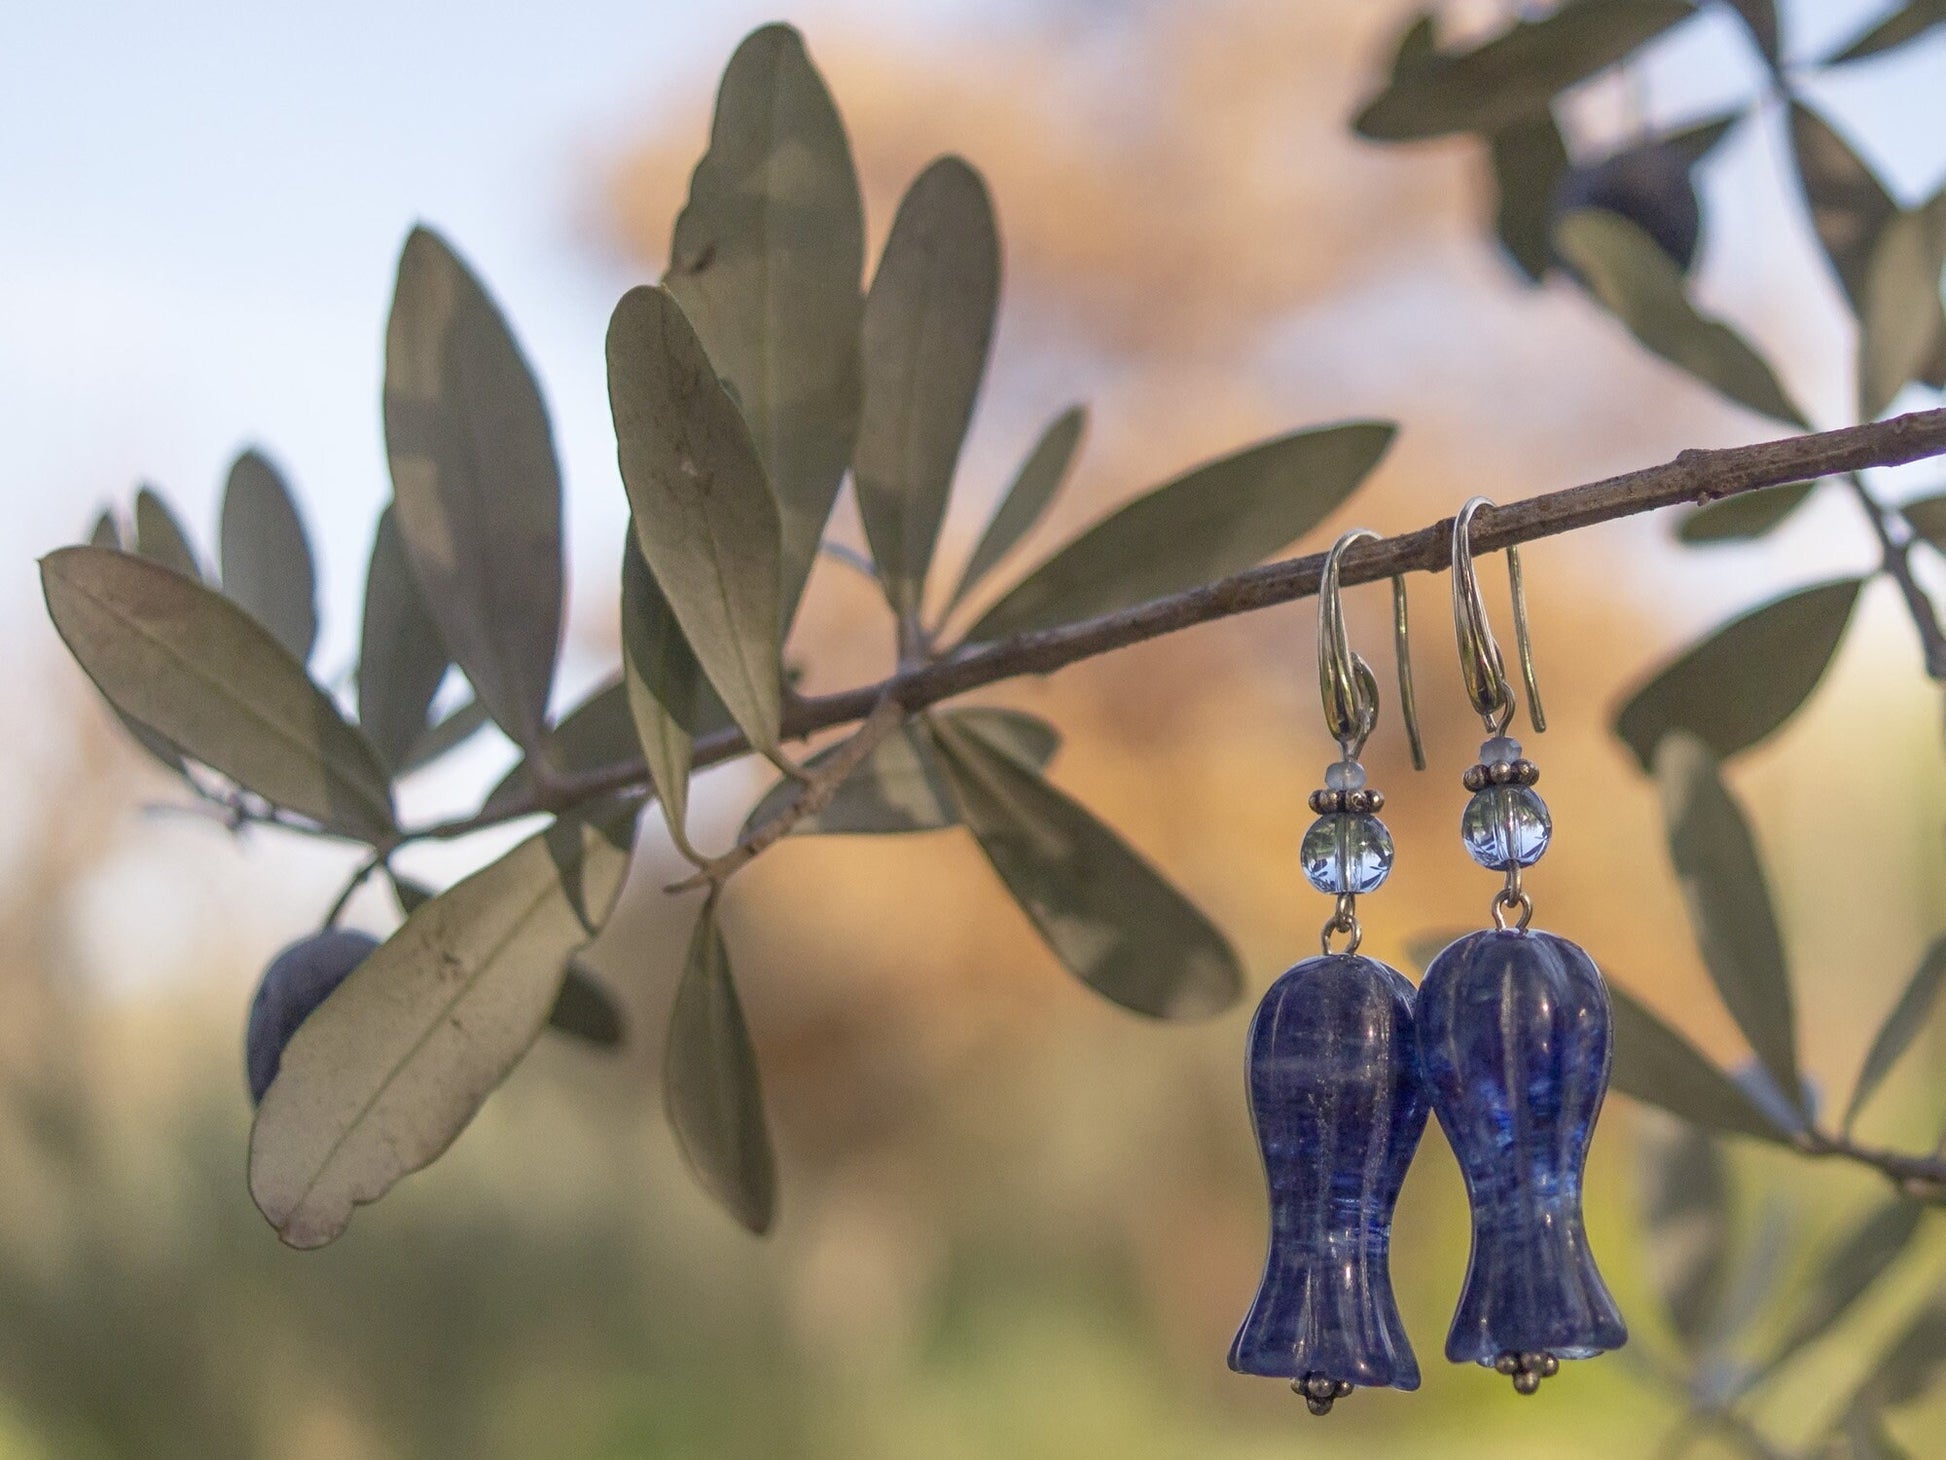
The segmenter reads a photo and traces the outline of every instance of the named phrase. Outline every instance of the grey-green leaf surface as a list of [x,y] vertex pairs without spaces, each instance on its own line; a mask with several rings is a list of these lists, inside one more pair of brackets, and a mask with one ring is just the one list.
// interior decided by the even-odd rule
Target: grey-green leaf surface
[[1773,1123],[1739,1085],[1684,1038],[1623,989],[1610,984],[1611,1012],[1615,1036],[1611,1088],[1658,1107],[1705,1129],[1782,1143],[1788,1136]]
[[[797,820],[790,834],[890,834],[941,829],[958,823],[957,809],[926,727],[909,721],[883,740],[846,778],[826,806]],[[989,708],[936,711],[934,718],[963,725],[1039,771],[1048,764],[1059,745],[1059,733],[1047,721],[1019,711]],[[747,816],[740,836],[747,836],[782,813],[802,790],[798,782],[785,777],[774,784]],[[811,758],[806,768],[814,773],[842,749],[834,745]]]
[[393,827],[388,775],[370,745],[271,634],[225,596],[158,564],[108,549],[71,546],[41,560],[42,581],[50,615],[71,652],[111,703],[182,750],[274,803],[361,839],[382,840]]
[[666,289],[637,286],[617,304],[607,335],[609,390],[623,481],[633,509],[636,539],[695,656],[721,699],[755,748],[776,752],[781,700],[780,536],[778,509],[748,429],[682,311]]
[[927,166],[903,197],[865,302],[862,337],[864,386],[852,471],[861,514],[881,580],[896,613],[916,619],[967,429],[986,367],[999,299],[1000,245],[990,197],[981,176],[962,159],[948,155]]
[[1939,0],[1909,0],[1868,31],[1831,59],[1833,64],[1862,59],[1908,43],[1921,37],[1937,26],[1946,25],[1946,4]]
[[1654,767],[1662,798],[1670,853],[1704,962],[1726,1007],[1779,1089],[1795,1102],[1801,1101],[1793,996],[1786,957],[1757,846],[1743,813],[1720,779],[1718,763],[1707,746],[1693,735],[1679,732],[1664,737],[1656,749]]
[[643,556],[632,529],[625,547],[621,583],[621,628],[625,695],[636,737],[671,834],[678,848],[689,849],[686,827],[687,793],[704,676],[700,665]]
[[1388,74],[1394,82],[1439,62],[1437,19],[1432,10],[1423,10],[1416,15],[1401,32],[1394,53],[1394,57]]
[[1474,50],[1396,69],[1392,82],[1356,119],[1353,127],[1365,137],[1382,140],[1406,140],[1470,131],[1488,134],[1545,110],[1559,92],[1605,69],[1696,12],[1688,0],[1584,0],[1536,21],[1521,21]]
[[464,743],[491,721],[484,707],[475,699],[470,698],[461,702],[439,720],[428,725],[410,749],[397,769],[401,775],[414,771],[442,756]]
[[1686,1121],[1647,1128],[1640,1142],[1644,1213],[1651,1276],[1676,1333],[1691,1354],[1702,1352],[1716,1329],[1730,1269],[1729,1252],[1731,1235],[1729,1178],[1722,1152],[1713,1136]]
[[1086,408],[1076,404],[1050,423],[1018,470],[966,564],[946,609],[950,613],[1039,521],[1066,478],[1086,428]]
[[144,486],[137,491],[134,514],[136,551],[141,556],[169,568],[190,579],[201,581],[204,575],[194,549],[185,530],[164,499],[151,488]]
[[1633,750],[1644,770],[1650,769],[1658,742],[1671,731],[1688,731],[1703,740],[1719,759],[1725,759],[1774,733],[1808,698],[1830,665],[1849,623],[1862,580],[1844,579],[1792,592],[1722,625],[1656,672],[1628,698],[1614,720],[1615,733]]
[[600,979],[576,960],[570,959],[547,1018],[547,1027],[598,1048],[612,1049],[620,1046],[624,1036],[624,1021],[619,1007]]
[[1880,416],[1909,381],[1920,379],[1946,339],[1946,318],[1941,309],[1942,272],[1946,272],[1946,193],[1924,208],[1899,212],[1884,225],[1871,252],[1859,314],[1858,397],[1860,419],[1870,421]]
[[[162,736],[111,704],[110,708],[129,736],[162,767],[179,776],[186,775],[187,771],[181,753]],[[97,515],[88,540],[90,546],[109,549],[122,549],[122,531],[111,511],[105,509]]]
[[250,1143],[249,1181],[254,1201],[285,1242],[300,1249],[324,1245],[342,1233],[358,1205],[372,1201],[443,1153],[538,1037],[557,1001],[566,961],[612,904],[626,871],[632,814],[594,824],[564,819],[521,843],[508,854],[422,905],[302,1023],[258,1112]]
[[228,475],[221,511],[220,552],[223,591],[272,632],[300,662],[309,660],[318,629],[315,570],[311,550],[296,504],[280,473],[259,451],[249,449],[238,456]]
[[713,896],[705,904],[693,934],[671,1016],[663,1072],[665,1106],[680,1149],[706,1190],[740,1223],[755,1234],[767,1233],[776,1215],[776,1174],[754,1049],[734,982]]
[[1931,945],[1878,1031],[1862,1065],[1844,1116],[1842,1129],[1849,1131],[1867,1102],[1918,1035],[1937,1003],[1942,984],[1946,984],[1946,938],[1938,939]]
[[1208,918],[1117,834],[1014,755],[973,728],[941,718],[932,729],[961,819],[974,835],[995,871],[1062,963],[1099,994],[1135,1012],[1159,1018],[1184,1019],[1212,1016],[1233,1004],[1242,992],[1242,971],[1232,947]]
[[418,226],[402,249],[386,342],[384,421],[398,527],[440,637],[497,723],[524,749],[537,745],[544,730],[562,623],[563,568],[561,482],[549,421],[536,381],[499,309],[479,281],[438,234]]
[[789,627],[852,451],[860,397],[859,343],[864,242],[862,199],[841,119],[796,30],[768,24],[741,42],[722,78],[708,151],[694,170],[688,200],[676,222],[666,285],[691,321],[719,375],[731,383],[777,499],[781,522],[782,620]]
[[1365,480],[1391,442],[1396,429],[1387,422],[1360,422],[1296,432],[1196,467],[1122,507],[1061,548],[1000,599],[967,632],[968,641],[990,640],[1106,613],[1223,578],[1260,563],[1317,526]]
[[398,528],[395,508],[389,503],[378,520],[367,573],[356,685],[360,724],[389,766],[400,768],[426,732],[431,705],[448,668],[449,658],[437,624],[427,606]]
[[1890,1408],[1911,1402],[1925,1392],[1946,1363],[1946,1301],[1937,1296],[1920,1308],[1882,1356],[1868,1385],[1881,1403]]
[[1743,21],[1767,62],[1774,64],[1779,60],[1780,40],[1779,20],[1774,0],[1731,0],[1732,7]]
[[1783,523],[1808,497],[1817,484],[1811,481],[1786,484],[1745,493],[1702,506],[1685,514],[1678,524],[1677,537],[1685,544],[1702,545],[1734,541],[1749,541],[1765,535]]
[[1915,533],[1936,548],[1946,553],[1946,493],[1918,498],[1901,504],[1900,510]]
[[1805,415],[1789,398],[1768,363],[1734,329],[1697,311],[1687,296],[1681,270],[1639,225],[1603,209],[1580,209],[1562,218],[1555,228],[1556,247],[1599,302],[1618,318],[1645,347],[1751,411],[1809,430]]
[[1765,1361],[1765,1371],[1774,1370],[1802,1348],[1828,1333],[1911,1243],[1924,1209],[1917,1203],[1896,1197],[1875,1208],[1818,1260],[1781,1339]]
[[1530,281],[1539,282],[1549,270],[1553,255],[1552,227],[1556,192],[1571,164],[1564,139],[1551,111],[1518,120],[1491,135],[1490,153],[1497,194],[1495,230],[1508,255]]
[[1822,117],[1798,100],[1790,108],[1791,137],[1798,178],[1815,232],[1854,313],[1863,309],[1872,253],[1882,230],[1899,209],[1873,171]]
[[1663,139],[1661,145],[1674,150],[1684,157],[1691,168],[1703,161],[1723,140],[1745,113],[1733,112],[1686,128]]

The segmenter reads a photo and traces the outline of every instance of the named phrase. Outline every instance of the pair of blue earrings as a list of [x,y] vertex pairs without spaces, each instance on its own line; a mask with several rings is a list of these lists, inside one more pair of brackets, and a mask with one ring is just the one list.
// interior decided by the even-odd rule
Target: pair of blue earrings
[[[1319,677],[1327,722],[1343,753],[1309,803],[1318,817],[1302,840],[1306,880],[1338,901],[1322,932],[1322,955],[1299,962],[1270,987],[1255,1015],[1248,1039],[1248,1091],[1270,1191],[1271,1234],[1263,1281],[1228,1356],[1235,1371],[1287,1379],[1319,1416],[1356,1387],[1418,1388],[1421,1373],[1398,1314],[1388,1271],[1393,1206],[1430,1114],[1436,1114],[1462,1169],[1472,1213],[1471,1260],[1445,1348],[1450,1362],[1488,1365],[1529,1395],[1567,1359],[1586,1358],[1623,1345],[1627,1330],[1589,1252],[1581,1211],[1584,1158],[1608,1082],[1612,1042],[1609,997],[1596,965],[1573,941],[1529,928],[1534,906],[1521,876],[1546,851],[1552,830],[1533,764],[1508,734],[1516,704],[1474,575],[1470,531],[1484,498],[1470,499],[1455,519],[1451,564],[1455,622],[1468,697],[1489,731],[1478,763],[1466,770],[1462,839],[1473,860],[1507,878],[1492,900],[1493,928],[1462,936],[1433,959],[1418,990],[1394,969],[1360,954],[1356,898],[1379,887],[1392,869],[1393,845],[1358,757],[1377,720],[1377,686],[1368,664],[1349,648],[1340,603],[1340,559],[1371,531],[1347,532],[1328,553],[1320,585]],[[1404,582],[1393,578],[1401,703],[1417,768],[1424,768],[1410,676]],[[1508,548],[1518,646],[1535,731],[1546,729],[1535,682],[1517,551]]]

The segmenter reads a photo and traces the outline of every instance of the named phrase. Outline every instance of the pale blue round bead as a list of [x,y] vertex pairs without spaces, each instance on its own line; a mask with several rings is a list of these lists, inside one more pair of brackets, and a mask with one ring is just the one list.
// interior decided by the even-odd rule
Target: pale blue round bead
[[1319,817],[1305,833],[1299,853],[1306,878],[1319,892],[1334,894],[1370,892],[1383,883],[1391,870],[1395,850],[1388,830],[1376,816],[1346,813],[1332,813]]
[[1551,836],[1551,819],[1544,801],[1531,787],[1516,785],[1490,786],[1474,794],[1464,812],[1461,831],[1466,848],[1475,861],[1491,870],[1508,871],[1515,865],[1526,866],[1536,863],[1547,849]]
[[1343,791],[1363,789],[1367,783],[1366,772],[1360,763],[1354,760],[1345,760],[1333,764],[1326,769],[1325,782],[1328,789]]

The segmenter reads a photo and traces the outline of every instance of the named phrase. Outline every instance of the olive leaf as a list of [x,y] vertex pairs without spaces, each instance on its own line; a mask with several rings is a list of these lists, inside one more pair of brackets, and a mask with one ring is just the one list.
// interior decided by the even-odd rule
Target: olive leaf
[[864,386],[852,472],[860,510],[882,584],[896,613],[916,621],[962,446],[986,367],[999,299],[1000,247],[990,196],[979,173],[959,157],[938,158],[921,173],[902,199],[865,303],[862,338]]
[[1074,538],[1001,598],[966,632],[968,641],[990,640],[1105,613],[1225,577],[1257,564],[1314,528],[1367,477],[1391,442],[1396,429],[1387,422],[1360,422],[1291,433],[1202,465],[1135,499]]
[[621,589],[621,625],[625,696],[635,734],[675,846],[693,855],[686,831],[688,782],[704,677],[700,666],[646,562],[632,529],[624,550]]
[[1470,131],[1488,134],[1547,109],[1558,93],[1620,61],[1657,36],[1696,13],[1689,0],[1583,0],[1536,21],[1522,21],[1472,51],[1429,58],[1416,54],[1410,67],[1396,68],[1390,85],[1359,114],[1353,128],[1364,137],[1380,140],[1406,140]]
[[1818,483],[1806,480],[1739,494],[1697,508],[1681,517],[1676,536],[1685,544],[1698,545],[1732,541],[1746,541],[1760,537],[1782,524],[1808,497]]
[[1832,1440],[1843,1447],[1822,1452],[1835,1460],[1911,1460],[1910,1454],[1886,1429],[1883,1415],[1869,1404],[1858,1404],[1846,1409],[1833,1429]]
[[440,638],[497,724],[524,750],[540,743],[557,658],[562,619],[563,567],[561,482],[548,416],[535,379],[501,313],[479,281],[438,234],[416,226],[402,250],[386,340],[383,424],[394,489],[395,521]]
[[614,311],[607,337],[609,388],[623,482],[632,507],[637,541],[691,648],[723,702],[757,750],[778,754],[780,695],[779,512],[748,429],[679,306],[665,289],[641,286],[626,293]]
[[193,580],[202,581],[204,574],[187,534],[165,501],[151,488],[144,486],[137,491],[134,514],[136,553]]
[[1910,380],[1920,379],[1946,342],[1946,318],[1941,309],[1942,272],[1946,272],[1946,192],[1924,208],[1899,212],[1884,224],[1871,251],[1859,312],[1858,391],[1860,419],[1875,420]]
[[1779,1090],[1802,1108],[1792,990],[1786,957],[1757,848],[1743,813],[1720,779],[1717,761],[1703,741],[1680,730],[1664,737],[1655,751],[1654,767],[1663,802],[1670,852],[1703,960],[1724,1003]]
[[1664,138],[1660,145],[1674,150],[1693,168],[1704,160],[1724,139],[1746,113],[1732,112],[1685,128]]
[[1780,34],[1779,21],[1774,0],[1730,0],[1731,6],[1746,25],[1766,61],[1774,66],[1778,62],[1780,53]]
[[1832,660],[1848,626],[1862,580],[1843,579],[1792,592],[1724,624],[1657,671],[1625,701],[1614,721],[1615,733],[1633,750],[1644,769],[1650,769],[1658,742],[1673,730],[1696,734],[1722,760],[1758,742],[1780,727],[1809,697]]
[[[927,729],[909,721],[879,743],[849,775],[824,807],[802,817],[791,826],[791,834],[887,834],[941,829],[959,823],[957,810]],[[1042,719],[1019,711],[989,708],[940,711],[933,718],[964,726],[1038,770],[1049,764],[1059,744],[1059,731]],[[782,777],[747,815],[740,840],[780,816],[802,791],[801,783]],[[814,774],[844,748],[837,744],[812,757],[805,768]]]
[[1645,1127],[1641,1143],[1641,1174],[1651,1276],[1679,1339],[1692,1355],[1705,1351],[1716,1330],[1730,1273],[1730,1192],[1727,1166],[1717,1141],[1704,1130],[1685,1122]]
[[1552,226],[1557,191],[1571,166],[1565,140],[1551,111],[1519,120],[1495,132],[1490,139],[1490,155],[1497,196],[1495,227],[1498,238],[1510,258],[1531,282],[1540,282],[1553,262]]
[[442,718],[428,725],[409,751],[398,769],[400,775],[414,771],[458,747],[491,721],[484,707],[475,699],[470,698],[461,702]]
[[220,554],[223,591],[266,627],[301,662],[309,660],[318,630],[315,566],[298,509],[282,476],[260,452],[249,449],[238,456],[229,472],[221,509]]
[[842,121],[796,30],[768,24],[741,42],[722,77],[708,151],[694,170],[688,200],[675,225],[666,285],[697,332],[718,375],[730,382],[776,497],[780,518],[782,623],[789,627],[852,452],[860,395],[859,341],[864,240],[862,199]]
[[1937,1296],[1920,1308],[1880,1358],[1874,1374],[1866,1380],[1865,1389],[1887,1408],[1911,1402],[1924,1394],[1946,1361],[1946,1302]]
[[1946,553],[1946,493],[1919,498],[1900,505],[1899,509],[1916,535],[1942,551]]
[[158,564],[105,548],[71,547],[54,552],[40,562],[49,615],[77,661],[115,707],[192,756],[272,802],[363,840],[382,840],[394,829],[388,777],[374,750],[270,632],[221,594]]
[[1394,51],[1394,56],[1388,75],[1395,82],[1438,63],[1440,59],[1436,15],[1430,10],[1421,10],[1402,30]]
[[1039,520],[1065,480],[1083,435],[1088,417],[1085,406],[1075,405],[1064,412],[1047,426],[1016,474],[966,564],[945,611],[951,613]]
[[1919,38],[1935,27],[1946,23],[1946,5],[1939,0],[1909,0],[1834,57],[1829,64],[1838,64],[1872,56]]
[[599,1048],[619,1048],[624,1036],[624,1023],[619,1006],[597,977],[576,959],[570,959],[547,1018],[547,1027]]
[[[168,740],[110,703],[109,707],[130,738],[154,760],[172,773],[187,778],[188,772],[181,753]],[[122,548],[122,531],[111,511],[105,509],[97,515],[88,540],[89,546],[117,550]]]
[[605,917],[625,875],[633,813],[610,807],[594,821],[564,818],[424,904],[301,1025],[258,1112],[250,1142],[249,1179],[252,1198],[286,1243],[303,1249],[323,1245],[344,1232],[356,1205],[371,1202],[442,1154],[538,1037],[558,999],[567,958]]
[[1036,770],[978,727],[940,716],[930,728],[960,815],[1009,891],[1065,966],[1098,993],[1134,1012],[1171,1020],[1206,1017],[1231,1006],[1242,992],[1242,972],[1232,947],[1205,915],[1113,831],[1042,778]]
[[1916,1037],[1936,1005],[1942,984],[1946,984],[1946,936],[1932,943],[1878,1031],[1862,1065],[1840,1127],[1849,1133],[1862,1109]]
[[754,1049],[734,982],[712,895],[704,905],[692,937],[670,1019],[663,1071],[664,1103],[681,1151],[705,1188],[736,1220],[755,1234],[767,1233],[775,1218],[776,1174]]
[[1749,410],[1810,430],[1809,424],[1760,355],[1733,328],[1699,313],[1687,297],[1680,267],[1636,224],[1604,209],[1586,208],[1569,213],[1556,225],[1556,247],[1596,299],[1622,322],[1643,346]]
[[393,505],[387,504],[378,521],[367,573],[356,684],[360,724],[388,765],[400,769],[426,733],[431,706],[449,665],[449,655],[415,577]]
[[1882,229],[1897,213],[1899,208],[1872,170],[1828,123],[1800,100],[1790,104],[1790,130],[1797,175],[1814,230],[1854,313],[1863,310],[1872,254]]
[[1737,1083],[1631,995],[1613,984],[1609,986],[1614,1047],[1611,1087],[1617,1091],[1656,1106],[1705,1129],[1781,1143],[1789,1139]]
[[1910,1244],[1924,1209],[1917,1203],[1896,1197],[1871,1211],[1816,1262],[1808,1285],[1798,1298],[1793,1316],[1763,1364],[1763,1372],[1772,1372],[1800,1350],[1829,1332]]

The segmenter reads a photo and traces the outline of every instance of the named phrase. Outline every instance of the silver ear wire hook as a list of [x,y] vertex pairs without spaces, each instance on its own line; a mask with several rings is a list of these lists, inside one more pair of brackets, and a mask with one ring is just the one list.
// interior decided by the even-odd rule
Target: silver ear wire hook
[[[1516,712],[1516,700],[1505,672],[1503,656],[1489,624],[1474,564],[1470,538],[1472,519],[1480,508],[1493,505],[1486,497],[1478,496],[1469,499],[1455,516],[1452,545],[1452,597],[1460,661],[1468,698],[1492,735],[1504,735]],[[1534,730],[1542,734],[1547,726],[1538,688],[1521,566],[1517,546],[1506,548],[1518,654]]]
[[[1340,576],[1344,551],[1360,541],[1379,537],[1370,529],[1354,529],[1341,536],[1328,552],[1320,580],[1318,654],[1321,695],[1326,721],[1346,760],[1356,760],[1377,721],[1379,697],[1375,677],[1365,659],[1350,647],[1342,609]],[[1418,720],[1409,653],[1408,603],[1403,575],[1394,575],[1394,632],[1401,705],[1415,769],[1426,769]]]

